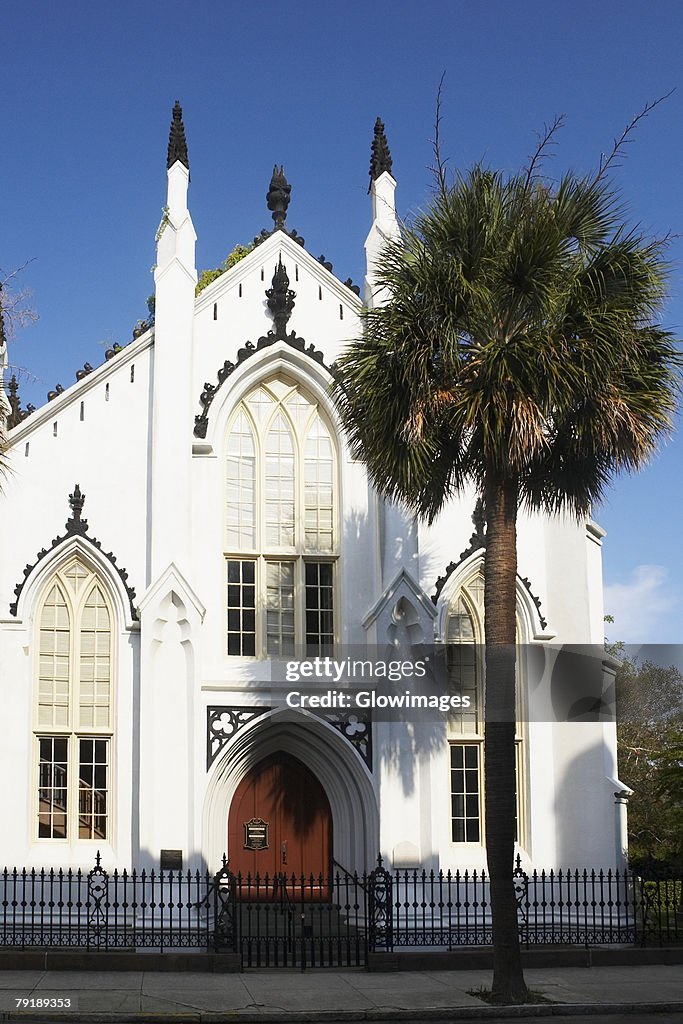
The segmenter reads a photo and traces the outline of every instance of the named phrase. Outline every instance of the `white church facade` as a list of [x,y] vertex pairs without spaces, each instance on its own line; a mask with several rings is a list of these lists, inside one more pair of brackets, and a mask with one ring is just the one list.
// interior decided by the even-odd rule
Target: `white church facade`
[[[482,572],[485,536],[474,494],[453,501],[436,523],[428,527],[375,493],[362,463],[351,459],[329,394],[335,360],[349,340],[360,335],[362,305],[380,301],[372,271],[383,240],[396,234],[395,181],[381,122],[376,125],[371,172],[372,211],[363,297],[311,254],[286,222],[291,187],[276,166],[267,199],[275,227],[259,236],[247,254],[196,295],[195,231],[188,207],[189,164],[180,107],[175,106],[169,144],[167,208],[157,238],[154,320],[133,340],[28,416],[7,379],[0,400],[7,425],[9,471],[0,492],[0,696],[3,728],[0,761],[6,809],[0,859],[7,865],[87,866],[99,849],[104,864],[122,867],[168,864],[215,869],[226,852],[235,871],[364,871],[382,854],[387,865],[452,870],[485,866],[483,787],[483,682],[476,651],[483,638]],[[617,778],[614,722],[557,722],[524,714],[531,694],[522,656],[519,689],[517,844],[525,867],[621,867],[625,844],[624,795]],[[376,714],[273,704],[272,659],[333,652],[405,650],[447,645],[460,665],[468,712],[424,721],[416,714],[389,722]],[[545,644],[603,644],[601,531],[597,524],[521,513],[519,529],[518,630],[524,652]]]

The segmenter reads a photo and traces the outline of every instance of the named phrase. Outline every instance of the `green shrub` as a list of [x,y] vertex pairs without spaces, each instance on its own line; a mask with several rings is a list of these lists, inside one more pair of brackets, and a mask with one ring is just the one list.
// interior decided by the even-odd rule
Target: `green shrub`
[[238,263],[253,249],[253,246],[245,246],[237,244],[231,251],[219,267],[211,269],[206,269],[201,272],[199,276],[195,291],[196,297],[209,285],[219,277]]

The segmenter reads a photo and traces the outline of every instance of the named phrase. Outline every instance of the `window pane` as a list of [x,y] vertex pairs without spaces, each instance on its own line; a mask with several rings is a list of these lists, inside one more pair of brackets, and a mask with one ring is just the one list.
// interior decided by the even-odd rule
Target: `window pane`
[[480,827],[479,818],[466,819],[466,826],[467,842],[480,842]]
[[474,622],[469,610],[461,596],[451,608],[448,619],[446,633],[446,663],[450,692],[469,698],[469,707],[460,709],[449,716],[449,732],[461,734],[477,734],[481,732],[477,655]]
[[454,842],[479,842],[481,811],[479,789],[479,768],[480,746],[475,744],[451,744],[451,802],[452,836]]
[[74,593],[78,595],[84,583],[90,577],[90,572],[86,569],[84,565],[75,559],[67,568],[64,572],[64,576],[68,581]]
[[294,653],[295,632],[294,611],[294,562],[269,561],[266,566],[266,581],[267,585],[266,602],[266,649],[268,654],[274,656]]
[[452,818],[452,842],[465,842],[466,840],[465,835],[464,820],[460,818]]
[[81,727],[92,728],[109,728],[110,717],[111,632],[109,611],[100,587],[96,584],[89,594],[81,616],[80,643],[81,650],[80,658],[79,722]]
[[272,397],[262,388],[258,388],[254,393],[253,391],[247,400],[247,404],[259,423],[262,422],[273,407],[274,401]]
[[270,547],[293,547],[295,542],[294,532],[295,498],[294,452],[292,435],[287,420],[282,412],[278,412],[269,431],[266,443],[265,468],[265,544]]
[[451,796],[452,813],[452,817],[464,818],[465,814],[464,808],[465,808],[464,796],[456,793]]
[[316,415],[308,433],[305,445],[304,476],[305,502],[305,545],[307,549],[318,551],[331,551],[333,547],[333,452],[330,434],[320,416]]
[[331,563],[307,561],[305,563],[305,601],[306,647],[307,654],[314,655],[331,651],[334,643],[333,589],[333,567]]
[[107,834],[108,770],[108,740],[88,740],[80,739],[79,744],[79,776],[78,817],[79,837],[88,839],[105,838]]
[[38,723],[40,727],[69,726],[69,690],[70,626],[68,610],[64,596],[59,586],[55,583],[50,589],[41,611],[39,649],[38,710]]
[[226,487],[227,501],[226,524],[226,545],[228,549],[236,550],[245,549],[253,550],[256,546],[256,500],[255,445],[251,425],[245,411],[240,411],[232,426],[227,442]]
[[66,737],[41,737],[39,741],[38,802],[38,834],[40,838],[66,838],[67,782],[68,763],[67,759],[68,741]]
[[228,655],[251,656],[255,655],[255,589],[253,585],[255,566],[254,560],[245,561],[229,559],[227,563],[228,580],[230,581],[227,588],[227,613],[228,617],[227,644]]

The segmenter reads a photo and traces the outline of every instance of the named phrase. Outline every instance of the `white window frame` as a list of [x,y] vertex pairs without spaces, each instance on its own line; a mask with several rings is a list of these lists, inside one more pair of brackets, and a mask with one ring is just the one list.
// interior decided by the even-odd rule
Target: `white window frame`
[[[484,665],[484,608],[475,601],[469,589],[475,581],[482,583],[483,569],[479,568],[467,577],[450,598],[444,622],[444,640],[448,642],[449,622],[460,598],[472,620],[474,639],[464,643],[472,643],[475,649],[475,661],[477,696],[477,722],[475,731],[470,730],[456,731],[449,722],[447,727],[449,784],[448,788],[449,812],[449,836],[452,847],[486,848],[484,769],[485,771],[484,727],[485,674]],[[452,746],[475,746],[479,749],[478,760],[479,827],[480,841],[457,841],[452,839],[453,826],[451,772],[451,750]],[[516,847],[526,848],[528,820],[526,804],[526,732],[521,711],[523,704],[522,694],[523,664],[518,656],[516,668],[516,717],[515,754],[517,809]],[[517,619],[517,637],[522,636],[522,625],[518,608]]]
[[[109,844],[113,842],[114,826],[115,732],[114,728],[116,667],[116,648],[115,644],[116,616],[108,587],[100,574],[76,554],[51,574],[38,597],[34,622],[34,643],[32,701],[32,769],[31,830],[32,840],[41,844],[54,843],[64,846],[87,844]],[[50,726],[39,722],[39,692],[41,645],[41,628],[44,606],[50,591],[56,584],[61,591],[67,608],[69,628],[68,714],[66,726]],[[80,726],[80,666],[82,617],[88,599],[95,585],[100,588],[109,616],[109,710],[107,726]],[[40,740],[65,738],[67,742],[67,777],[66,838],[39,835],[40,786]],[[80,740],[103,740],[107,742],[106,811],[107,824],[105,837],[79,837]],[[79,593],[75,593],[65,575],[76,562],[87,574]]]
[[[224,631],[226,656],[232,658],[260,659],[280,656],[267,650],[267,566],[274,561],[294,564],[294,651],[306,650],[305,563],[323,563],[332,565],[333,646],[339,642],[339,583],[338,575],[340,523],[339,448],[336,431],[325,409],[306,386],[287,374],[276,373],[254,384],[242,398],[230,415],[225,434],[225,453],[223,465],[224,509],[223,541],[224,581]],[[292,437],[294,472],[294,544],[290,546],[267,544],[266,527],[266,443],[270,429],[279,411],[284,412]],[[228,440],[240,413],[245,416],[251,428],[254,448],[255,468],[254,500],[256,546],[235,548],[227,545],[228,473]],[[332,542],[330,549],[320,550],[306,546],[305,444],[318,415],[329,434],[331,448]],[[255,654],[228,654],[228,565],[230,561],[255,562]],[[297,390],[312,407],[304,423],[298,425],[285,403]],[[274,401],[261,422],[248,405],[250,398],[261,389],[269,393]],[[278,389],[287,388],[280,396],[271,388],[274,382]]]

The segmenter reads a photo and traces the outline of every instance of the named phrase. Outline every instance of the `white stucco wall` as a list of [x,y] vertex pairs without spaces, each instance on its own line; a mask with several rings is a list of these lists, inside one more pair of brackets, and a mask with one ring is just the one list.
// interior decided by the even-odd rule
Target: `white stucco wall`
[[[448,869],[484,866],[486,850],[479,844],[453,844],[450,839],[449,752],[445,726],[421,723],[376,723],[374,731],[374,771],[370,773],[353,748],[325,723],[293,713],[242,730],[208,772],[206,768],[206,708],[210,705],[257,705],[271,688],[268,661],[225,656],[224,448],[228,419],[241,398],[264,376],[283,372],[314,396],[334,423],[326,367],[282,341],[252,354],[238,365],[214,396],[204,439],[191,433],[205,382],[216,384],[218,369],[273,328],[264,297],[280,257],[297,298],[287,329],[322,352],[327,366],[360,330],[360,300],[285,233],[277,231],[194,300],[194,229],[185,204],[188,177],[178,163],[169,175],[170,223],[159,240],[156,327],[10,432],[10,471],[0,503],[0,678],[6,738],[0,750],[2,776],[20,778],[7,797],[12,828],[3,845],[8,863],[90,864],[95,843],[34,840],[32,721],[35,608],[53,556],[41,560],[28,579],[16,617],[8,613],[22,570],[65,529],[69,493],[80,483],[90,531],[128,572],[141,620],[133,622],[115,569],[95,552],[116,610],[115,739],[113,749],[113,830],[104,854],[120,866],[157,863],[161,848],[182,848],[185,864],[214,866],[225,837],[230,794],[255,757],[277,746],[310,760],[325,787],[335,814],[335,857],[350,869],[369,867],[377,851],[398,862]],[[418,524],[400,508],[377,499],[362,465],[352,461],[340,437],[338,474],[341,541],[338,577],[339,638],[343,644],[386,646],[398,600],[408,602],[426,644],[445,617],[430,602],[437,578],[468,547],[475,494],[457,497],[433,525]],[[541,720],[525,727],[525,830],[521,843],[526,862],[541,867],[611,865],[618,860],[613,790],[614,734],[603,725],[555,725]],[[520,583],[520,599],[528,643],[602,643],[600,531],[567,518],[520,514],[519,572],[540,602],[540,613]],[[372,249],[393,230],[385,205],[393,199],[392,179],[384,174],[381,225],[368,237],[368,293],[372,299]]]

